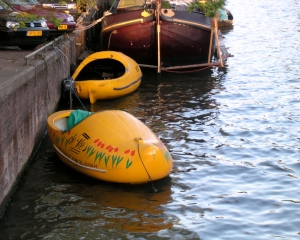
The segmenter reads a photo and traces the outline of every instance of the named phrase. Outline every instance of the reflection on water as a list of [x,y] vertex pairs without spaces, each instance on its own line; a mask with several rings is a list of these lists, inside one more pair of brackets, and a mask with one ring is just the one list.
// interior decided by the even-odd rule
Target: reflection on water
[[[19,189],[14,196],[14,200],[7,210],[11,214],[3,219],[6,225],[6,229],[0,228],[1,236],[10,236],[14,239],[18,239],[20,235],[26,239],[42,238],[47,239],[77,239],[78,236],[90,239],[114,238],[118,239],[119,234],[130,232],[136,233],[143,232],[149,233],[171,228],[173,224],[174,217],[165,215],[164,207],[172,201],[171,192],[172,181],[170,177],[154,182],[157,192],[153,192],[151,183],[140,185],[129,185],[108,183],[96,180],[77,173],[60,162],[52,149],[49,140],[45,139],[42,149],[37,154],[26,175],[20,184]],[[37,177],[36,173],[42,174]]]
[[[300,234],[299,204],[300,200],[299,184],[300,172],[299,143],[300,102],[299,87],[300,52],[300,20],[299,16],[300,0],[276,1],[258,1],[227,0],[227,8],[234,14],[235,24],[232,29],[222,29],[225,44],[234,57],[227,60],[226,67],[185,74],[165,73],[158,74],[153,71],[143,71],[144,75],[140,88],[136,92],[122,98],[98,102],[94,105],[84,102],[87,109],[94,112],[109,109],[120,109],[131,113],[143,122],[159,136],[169,150],[174,160],[174,168],[169,177],[153,183],[158,193],[152,192],[152,185],[124,185],[107,183],[89,178],[74,171],[60,162],[46,137],[21,182],[0,222],[0,236],[8,239],[193,239],[298,239]],[[73,108],[83,108],[78,101]]]
[[[170,177],[154,183],[160,190],[156,193],[151,192],[150,186],[145,185],[141,186],[130,186],[107,184],[98,183],[94,184],[83,185],[78,182],[79,186],[72,184],[67,184],[57,185],[46,195],[41,196],[37,201],[37,206],[35,209],[35,219],[40,219],[55,223],[55,230],[51,231],[50,235],[58,235],[67,233],[65,228],[70,229],[68,234],[72,234],[73,225],[80,227],[83,231],[80,236],[93,237],[98,236],[94,234],[104,234],[112,229],[117,229],[121,232],[125,231],[138,232],[155,232],[172,227],[172,222],[165,216],[163,208],[167,203],[172,201],[170,186]],[[92,227],[87,236],[83,233]],[[113,232],[111,237],[119,233]],[[49,235],[47,233],[44,237]]]

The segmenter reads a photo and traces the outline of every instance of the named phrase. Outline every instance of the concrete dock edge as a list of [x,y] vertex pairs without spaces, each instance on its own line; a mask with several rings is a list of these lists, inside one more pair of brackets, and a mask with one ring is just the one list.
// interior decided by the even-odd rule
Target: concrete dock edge
[[44,136],[46,131],[46,123],[48,116],[56,110],[61,96],[61,84],[63,79],[69,75],[70,64],[75,63],[78,56],[75,43],[76,39],[75,35],[66,37],[61,41],[45,51],[43,51],[27,61],[18,61],[12,62],[0,71],[0,113],[1,111],[0,123],[0,219],[4,212],[5,207],[18,183],[19,179],[30,161],[32,155]]

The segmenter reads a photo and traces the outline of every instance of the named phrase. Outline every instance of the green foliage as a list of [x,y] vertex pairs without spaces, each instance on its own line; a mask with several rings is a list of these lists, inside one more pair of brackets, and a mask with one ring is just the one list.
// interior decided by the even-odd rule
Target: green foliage
[[63,20],[62,18],[57,18],[52,14],[45,16],[38,16],[34,14],[30,14],[26,12],[14,12],[13,17],[18,20],[19,25],[14,27],[15,28],[26,28],[26,23],[29,23],[34,21],[43,19],[43,18],[53,23],[56,27],[60,26]]
[[92,0],[77,0],[76,2],[78,13],[81,14],[82,12],[86,12],[86,10],[94,8],[96,8],[96,1]]
[[48,15],[47,20],[51,22],[57,27],[58,27],[62,24],[60,23],[64,20],[61,18],[57,18],[54,16],[49,16]]
[[36,20],[40,20],[42,18],[37,16],[36,15],[27,13],[28,12],[20,12],[15,14],[15,18],[18,19],[19,26],[14,28],[26,28],[26,24],[24,23],[32,22]]
[[[51,14],[38,18],[41,19],[43,18],[52,23],[57,27],[59,27],[61,24],[63,20],[64,19],[55,17],[55,14],[53,13],[49,13]],[[38,19],[36,15],[32,15],[36,17],[36,19]]]
[[188,11],[190,12],[194,10],[199,10],[203,12],[204,12],[205,16],[209,17],[211,18],[216,17],[218,9],[223,7],[225,3],[225,1],[223,0],[210,0],[202,1],[194,0],[190,3],[188,3]]
[[162,1],[161,4],[162,8],[170,9],[171,8],[170,5],[169,1]]
[[58,3],[57,2],[62,5],[67,3],[63,0],[50,0],[50,2],[54,3]]

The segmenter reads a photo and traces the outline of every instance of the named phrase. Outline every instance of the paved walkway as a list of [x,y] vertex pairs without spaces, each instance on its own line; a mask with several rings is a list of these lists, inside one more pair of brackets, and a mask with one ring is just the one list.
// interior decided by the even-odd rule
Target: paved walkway
[[30,50],[21,50],[20,48],[16,47],[4,47],[0,46],[0,71],[6,67],[6,66],[11,64],[17,61],[24,61],[25,63],[24,57],[34,51]]

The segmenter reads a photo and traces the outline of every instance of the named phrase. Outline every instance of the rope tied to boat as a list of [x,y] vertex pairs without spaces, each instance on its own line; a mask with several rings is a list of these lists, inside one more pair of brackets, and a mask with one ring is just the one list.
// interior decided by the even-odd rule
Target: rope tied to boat
[[77,27],[76,30],[75,30],[72,32],[84,31],[90,28],[91,28],[102,21],[105,17],[105,16],[102,17],[94,21],[90,24],[86,26],[82,27]]
[[70,105],[70,109],[72,109],[72,108],[73,97],[71,96],[75,95],[77,99],[80,103],[84,109],[85,111],[89,111],[87,109],[77,94],[74,88],[74,81],[70,75],[66,80],[69,81],[70,88],[69,91],[69,97]]
[[143,139],[139,137],[140,138],[137,138],[133,139],[137,142],[137,146],[139,157],[146,172],[151,182],[152,186],[153,193],[154,192],[158,192],[153,183],[153,181],[148,171],[147,170],[145,165],[142,159],[140,152],[140,142],[144,140]]

